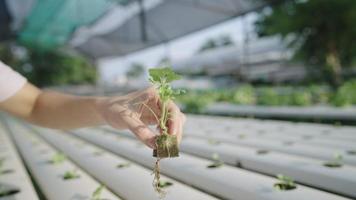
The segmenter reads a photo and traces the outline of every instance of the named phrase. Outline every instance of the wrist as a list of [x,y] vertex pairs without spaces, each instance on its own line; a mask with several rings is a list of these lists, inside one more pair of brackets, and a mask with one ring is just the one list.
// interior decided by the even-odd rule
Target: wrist
[[110,98],[106,97],[95,97],[94,99],[93,97],[93,102],[94,108],[96,115],[97,120],[99,125],[106,125],[107,123],[104,116],[105,108],[107,105],[108,99]]

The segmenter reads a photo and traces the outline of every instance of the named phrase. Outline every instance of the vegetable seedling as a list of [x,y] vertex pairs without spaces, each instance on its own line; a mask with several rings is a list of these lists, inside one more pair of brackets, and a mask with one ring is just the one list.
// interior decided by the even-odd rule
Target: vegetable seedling
[[126,168],[130,166],[132,164],[128,162],[124,163],[120,163],[117,165],[118,166],[116,167],[121,169],[122,168]]
[[262,149],[258,149],[256,152],[256,154],[260,155],[264,155],[269,153],[269,150]]
[[101,196],[103,191],[105,188],[105,186],[104,185],[100,185],[100,186],[96,188],[94,192],[92,193],[91,200],[102,200]]
[[173,185],[173,183],[168,181],[160,181],[159,184],[160,189],[161,188],[165,188]]
[[356,155],[356,150],[349,150],[348,149],[347,154],[352,155]]
[[179,157],[179,152],[178,143],[176,135],[169,135],[168,130],[167,123],[171,116],[168,109],[168,103],[176,97],[185,92],[182,90],[176,90],[171,87],[170,83],[181,78],[180,75],[176,74],[170,67],[163,68],[155,68],[149,70],[149,81],[157,88],[160,99],[160,106],[161,112],[159,117],[146,105],[158,121],[158,125],[161,131],[160,135],[156,136],[155,143],[157,148],[153,152],[153,156],[157,158],[153,172],[155,176],[154,178],[153,185],[155,189],[160,195],[160,197],[164,196],[164,192],[160,186],[160,170],[159,163],[160,159],[164,158],[173,157]]
[[0,198],[16,194],[16,193],[20,192],[20,190],[15,188],[9,188],[2,185],[0,185]]
[[50,161],[51,164],[56,165],[63,163],[66,159],[66,155],[62,153],[55,153],[52,157]]
[[220,167],[224,164],[222,160],[220,158],[219,154],[215,153],[213,155],[212,153],[212,158],[213,162],[206,167],[209,168],[216,168]]
[[335,153],[333,159],[324,163],[323,165],[327,167],[334,168],[338,168],[343,166],[343,158],[341,154],[337,153]]
[[177,140],[177,136],[168,134],[168,130],[167,123],[170,117],[170,114],[168,108],[168,103],[176,97],[184,92],[183,90],[174,90],[170,85],[171,82],[182,78],[177,74],[170,68],[166,67],[167,68],[158,68],[150,69],[149,72],[150,77],[149,81],[155,85],[158,91],[160,98],[160,102],[161,114],[159,119],[159,127],[161,130],[161,135],[157,136],[155,141],[157,148],[153,153],[154,157],[160,158],[175,157],[179,157],[179,152]]
[[78,174],[76,169],[72,170],[66,171],[64,175],[63,174],[63,179],[66,180],[76,179],[80,177],[80,175]]
[[274,186],[275,189],[282,191],[292,190],[297,188],[297,186],[292,178],[281,174],[278,174],[277,176],[277,180],[278,178],[279,182],[275,183]]

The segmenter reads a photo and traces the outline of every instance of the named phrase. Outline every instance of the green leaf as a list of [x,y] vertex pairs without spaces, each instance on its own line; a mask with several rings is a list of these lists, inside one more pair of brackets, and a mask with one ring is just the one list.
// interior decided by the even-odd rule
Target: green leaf
[[92,196],[92,200],[99,200],[101,199],[101,195],[102,191],[106,188],[105,187],[104,185],[101,185],[97,188],[96,189],[93,193]]
[[164,68],[155,68],[149,69],[150,80],[149,78],[149,80],[153,83],[169,83],[173,81],[181,79],[181,76],[176,73],[170,67],[166,67]]

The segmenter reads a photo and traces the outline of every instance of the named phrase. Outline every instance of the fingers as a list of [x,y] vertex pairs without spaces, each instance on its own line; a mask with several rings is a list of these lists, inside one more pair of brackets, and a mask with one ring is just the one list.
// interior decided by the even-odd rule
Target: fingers
[[181,112],[178,106],[172,102],[170,102],[168,110],[169,110],[170,115],[170,119],[168,123],[168,129],[169,134],[176,135],[179,143],[180,143],[182,137],[183,127],[184,124],[186,119],[185,115],[182,113]]
[[125,120],[128,126],[129,130],[131,130],[136,136],[139,139],[150,148],[154,149],[156,148],[155,141],[155,136],[156,136],[148,126],[146,125],[140,120],[134,117],[130,116],[130,115],[128,112],[123,118],[123,120]]

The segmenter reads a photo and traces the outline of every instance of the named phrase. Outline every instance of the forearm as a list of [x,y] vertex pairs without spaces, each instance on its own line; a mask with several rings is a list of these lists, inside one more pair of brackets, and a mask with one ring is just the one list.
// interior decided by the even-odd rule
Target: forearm
[[72,129],[84,127],[93,126],[104,124],[104,120],[99,113],[99,105],[102,98],[100,97],[83,97],[68,95],[61,93],[46,91],[39,94],[34,104],[33,108],[31,112],[26,118],[29,122],[40,125],[46,127],[60,129]]

